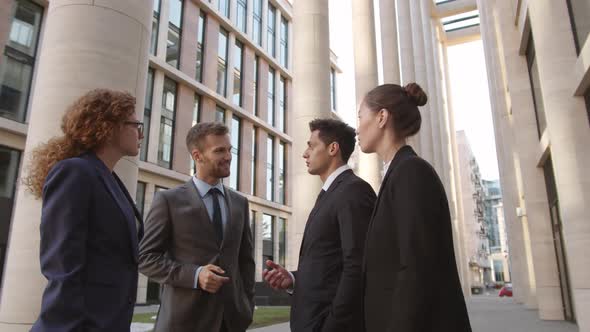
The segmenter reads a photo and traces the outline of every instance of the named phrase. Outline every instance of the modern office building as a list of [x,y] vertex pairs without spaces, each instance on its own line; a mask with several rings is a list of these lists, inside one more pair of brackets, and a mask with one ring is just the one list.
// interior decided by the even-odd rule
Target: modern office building
[[497,145],[504,210],[510,249],[511,271],[515,297],[529,307],[537,309],[542,319],[557,320],[569,320],[577,323],[580,331],[588,331],[590,327],[590,260],[587,251],[590,246],[590,224],[588,218],[590,183],[587,172],[590,167],[590,155],[587,144],[590,140],[590,79],[590,65],[587,60],[590,55],[590,42],[588,44],[590,3],[584,0],[540,1],[478,0],[477,5],[481,19],[481,34],[484,46]]

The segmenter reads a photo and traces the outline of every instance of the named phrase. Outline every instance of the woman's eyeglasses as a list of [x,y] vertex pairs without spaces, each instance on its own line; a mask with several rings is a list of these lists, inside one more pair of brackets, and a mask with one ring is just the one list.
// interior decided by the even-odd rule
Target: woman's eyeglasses
[[124,124],[127,125],[134,125],[137,127],[138,133],[140,136],[143,135],[144,129],[144,124],[143,122],[135,121],[125,121]]

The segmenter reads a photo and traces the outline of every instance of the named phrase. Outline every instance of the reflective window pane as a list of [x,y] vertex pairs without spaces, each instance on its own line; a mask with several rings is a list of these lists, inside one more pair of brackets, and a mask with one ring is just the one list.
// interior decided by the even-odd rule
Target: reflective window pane
[[268,100],[267,104],[268,114],[267,112],[268,123],[272,125],[273,127],[275,124],[275,119],[274,115],[275,111],[275,104],[274,106],[275,97],[274,93],[275,87],[275,73],[274,69],[270,68],[269,67],[268,78]]
[[286,227],[287,227],[286,223],[286,219],[282,218],[279,218],[277,228],[278,234],[279,248],[279,252],[278,254],[279,258],[278,263],[283,266],[287,265],[286,264]]
[[160,125],[160,131],[158,155],[158,164],[163,167],[171,168],[174,124],[176,104],[176,91],[177,87],[176,82],[166,77],[164,84],[164,88],[162,102],[162,113]]
[[285,143],[281,142],[280,141],[278,154],[279,162],[279,166],[278,164],[279,170],[279,193],[278,202],[282,204],[285,204],[285,195],[286,189],[285,191],[286,186],[285,181],[286,181],[285,174],[286,176],[285,149]]
[[0,146],[0,283],[2,280],[2,274],[4,270],[4,265],[11,221],[15,197],[15,192],[18,176],[21,156],[21,152],[6,147]]
[[231,142],[232,146],[231,150],[232,158],[230,172],[230,177],[229,186],[235,190],[239,190],[239,183],[240,153],[240,146],[241,122],[239,118],[234,116],[232,119],[231,132]]
[[237,40],[234,49],[234,67],[233,100],[234,104],[242,106],[242,82],[241,75],[242,71],[243,51],[243,45]]
[[203,64],[204,56],[204,50],[205,28],[205,24],[206,18],[205,14],[201,10],[200,16],[198,22],[198,31],[197,48],[196,71],[196,80],[200,82],[202,81]]
[[262,223],[262,240],[263,248],[262,252],[263,266],[266,260],[274,260],[274,217],[267,214],[263,214]]
[[218,47],[218,60],[217,81],[216,92],[221,95],[225,97],[226,93],[226,89],[227,81],[226,83],[227,65],[227,60],[228,38],[228,33],[224,29],[220,29]]
[[274,57],[276,55],[275,52],[275,35],[276,13],[276,9],[270,4],[268,5],[267,28],[267,50],[270,55]]
[[267,165],[266,170],[267,168],[266,187],[266,199],[270,201],[274,201],[274,178],[273,174],[274,164],[274,137],[269,135],[267,139]]

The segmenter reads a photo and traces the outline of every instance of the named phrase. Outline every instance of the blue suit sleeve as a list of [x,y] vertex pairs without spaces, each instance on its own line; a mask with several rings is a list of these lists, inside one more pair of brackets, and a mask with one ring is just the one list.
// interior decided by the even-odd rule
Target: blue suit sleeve
[[41,239],[40,252],[41,271],[48,281],[47,286],[43,295],[41,313],[36,327],[41,327],[41,330],[78,331],[83,329],[85,318],[85,304],[83,292],[83,273],[86,262],[86,243],[88,228],[89,211],[91,204],[92,187],[90,183],[91,174],[79,160],[67,160],[59,163],[51,170],[46,179],[43,191],[43,201],[40,232]]

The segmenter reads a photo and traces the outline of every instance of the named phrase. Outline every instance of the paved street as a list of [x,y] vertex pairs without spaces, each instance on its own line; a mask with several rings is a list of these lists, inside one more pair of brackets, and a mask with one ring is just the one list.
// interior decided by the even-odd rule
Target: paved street
[[[468,308],[473,330],[475,332],[578,332],[577,326],[573,324],[565,322],[561,322],[543,321],[539,319],[536,311],[532,310],[527,310],[524,306],[514,303],[512,299],[501,299],[493,295],[489,296],[483,295],[472,298],[468,303]],[[281,324],[269,327],[251,330],[253,332],[289,332],[288,324]]]

